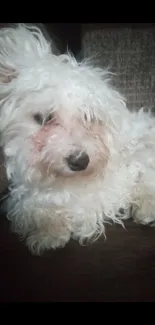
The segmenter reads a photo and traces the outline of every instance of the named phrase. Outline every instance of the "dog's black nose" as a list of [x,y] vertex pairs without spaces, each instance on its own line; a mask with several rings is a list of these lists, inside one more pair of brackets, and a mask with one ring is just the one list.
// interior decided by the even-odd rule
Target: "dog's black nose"
[[86,153],[82,153],[80,156],[76,155],[70,155],[67,159],[68,164],[71,170],[74,171],[81,171],[86,169],[89,163],[89,157]]

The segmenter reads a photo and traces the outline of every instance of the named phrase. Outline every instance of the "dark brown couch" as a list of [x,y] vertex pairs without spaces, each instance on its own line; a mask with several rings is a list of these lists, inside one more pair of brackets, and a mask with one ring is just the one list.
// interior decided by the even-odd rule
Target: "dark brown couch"
[[[126,230],[116,225],[107,226],[107,241],[102,236],[96,243],[86,246],[81,246],[77,243],[72,241],[63,249],[47,252],[41,257],[32,256],[22,242],[20,242],[17,236],[11,233],[9,223],[5,217],[5,213],[1,211],[1,219],[0,254],[1,258],[0,277],[0,301],[64,301],[103,301],[137,301],[155,301],[155,228],[145,227],[136,225],[131,221],[126,222]],[[66,37],[72,50],[76,55],[81,49],[84,56],[98,54],[98,65],[110,65],[118,75],[115,82],[127,97],[130,109],[147,105],[154,105],[155,95],[155,28],[153,24],[147,25],[117,25],[93,24],[77,26],[68,24],[68,32],[61,26],[55,25],[55,30],[64,40],[63,46],[66,46]],[[7,185],[4,169],[2,169],[3,160],[1,155],[1,172],[0,176],[1,186],[1,192]],[[52,27],[48,25],[49,30]]]

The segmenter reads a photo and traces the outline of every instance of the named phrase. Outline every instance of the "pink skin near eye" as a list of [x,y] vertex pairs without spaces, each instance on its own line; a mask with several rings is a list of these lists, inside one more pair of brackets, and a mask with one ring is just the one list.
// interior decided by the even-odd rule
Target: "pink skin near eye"
[[46,140],[51,133],[52,129],[54,132],[55,127],[56,127],[61,124],[57,122],[55,118],[49,121],[44,125],[40,128],[40,129],[35,135],[31,136],[31,139],[35,148],[37,153],[40,152],[41,152],[45,145]]

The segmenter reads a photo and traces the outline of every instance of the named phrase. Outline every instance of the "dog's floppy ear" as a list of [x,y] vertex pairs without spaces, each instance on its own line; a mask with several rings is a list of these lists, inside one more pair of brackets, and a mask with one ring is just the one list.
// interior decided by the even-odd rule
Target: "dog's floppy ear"
[[30,65],[35,65],[37,59],[41,59],[45,57],[51,52],[51,45],[49,41],[48,42],[39,28],[31,25],[19,24],[18,25],[14,24],[13,26],[1,28],[0,31],[0,84],[5,83],[3,84],[10,82],[13,78],[17,77],[21,69]]
[[16,29],[14,25],[9,27],[4,27],[0,29],[0,87],[4,84],[8,84],[13,78],[17,76],[17,62],[15,62],[17,59],[17,54],[19,51],[17,41],[18,37],[18,33],[17,28]]

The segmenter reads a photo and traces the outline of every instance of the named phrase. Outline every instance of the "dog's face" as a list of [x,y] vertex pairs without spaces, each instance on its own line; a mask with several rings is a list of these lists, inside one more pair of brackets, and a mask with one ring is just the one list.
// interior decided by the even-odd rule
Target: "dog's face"
[[120,115],[124,109],[124,103],[122,97],[114,90],[110,88],[105,71],[89,67],[84,63],[78,64],[75,59],[68,55],[55,56],[46,40],[38,29],[32,30],[20,25],[17,29],[7,29],[0,32],[0,46],[5,48],[0,52],[0,107],[1,111],[0,120],[0,128],[4,152],[8,160],[8,174],[18,177],[25,175],[26,180],[33,182],[42,179],[46,180],[52,177],[73,177],[78,175],[87,176],[100,172],[105,166],[108,160],[112,136],[111,131],[115,129],[115,125],[119,126]]
[[[53,111],[51,110],[44,115],[41,111],[33,115],[34,121],[31,123],[37,124],[37,129],[33,134],[31,134],[28,140],[33,148],[32,152],[34,161],[34,165],[38,165],[44,175],[54,174],[58,176],[73,177],[78,173],[78,175],[88,175],[98,170],[98,168],[103,168],[107,161],[108,155],[108,149],[104,141],[104,127],[101,121],[97,121],[92,117],[90,121],[87,119],[91,117],[86,114],[82,117],[80,112],[76,108],[74,113],[70,115],[67,108],[63,107]],[[33,128],[36,128],[35,124]]]

